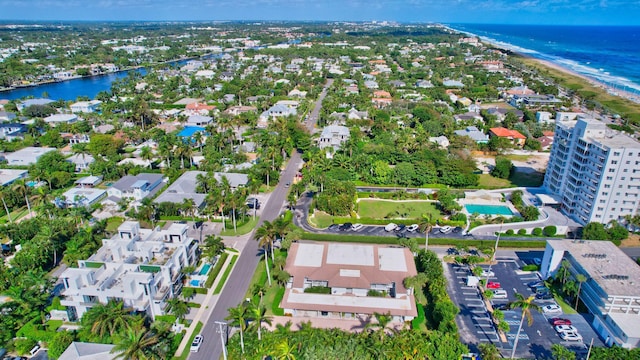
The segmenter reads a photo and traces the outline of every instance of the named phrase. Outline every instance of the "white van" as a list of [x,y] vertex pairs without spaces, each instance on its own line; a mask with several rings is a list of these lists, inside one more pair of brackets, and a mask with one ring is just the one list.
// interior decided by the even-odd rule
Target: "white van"
[[497,289],[493,291],[493,298],[498,299],[504,299],[508,298],[508,294],[507,294],[506,290],[501,289]]
[[385,226],[384,230],[388,232],[394,231],[397,227],[398,226],[394,223],[390,223]]

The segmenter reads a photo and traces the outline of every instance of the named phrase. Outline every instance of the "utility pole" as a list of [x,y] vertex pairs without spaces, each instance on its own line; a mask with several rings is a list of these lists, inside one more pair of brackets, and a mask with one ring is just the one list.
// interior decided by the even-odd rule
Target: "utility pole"
[[590,347],[589,345],[588,352],[586,358],[586,360],[589,360],[593,344],[594,340],[594,339],[593,337],[590,343]]
[[221,342],[223,350],[223,352],[224,360],[227,360],[227,351],[224,336],[226,332],[225,326],[226,328],[227,324],[228,323],[221,321],[215,321],[215,322],[219,327],[217,332],[220,334]]
[[486,281],[488,285],[489,272],[490,274],[492,264],[495,259],[498,248],[500,237],[502,230],[503,223],[502,222],[497,236],[497,237],[494,249],[490,263],[488,268],[486,280]]

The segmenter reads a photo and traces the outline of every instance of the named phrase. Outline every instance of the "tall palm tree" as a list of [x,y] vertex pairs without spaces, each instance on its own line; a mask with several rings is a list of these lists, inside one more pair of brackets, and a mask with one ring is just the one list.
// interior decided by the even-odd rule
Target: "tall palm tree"
[[273,317],[266,315],[266,308],[260,305],[256,306],[252,305],[249,309],[249,315],[252,320],[252,327],[257,329],[258,340],[261,340],[261,335],[262,323],[265,323],[271,326]]
[[581,291],[581,287],[583,283],[587,281],[588,279],[585,275],[581,274],[577,274],[575,277],[578,284],[578,288],[576,296],[576,301],[574,309],[577,311],[578,304]]
[[131,310],[123,307],[123,302],[111,301],[105,305],[100,304],[92,308],[85,316],[89,315],[87,320],[91,326],[91,332],[95,333],[102,337],[108,333],[111,336],[124,330],[132,330],[136,319],[130,314]]
[[515,353],[518,344],[519,336],[526,316],[529,327],[533,323],[532,310],[540,311],[542,309],[536,304],[532,301],[536,298],[533,296],[526,298],[521,294],[515,293],[517,300],[508,304],[508,307],[512,309],[517,308],[521,309],[522,313],[521,320],[519,324],[518,330],[515,337],[514,344],[510,358],[514,360]]
[[246,329],[247,324],[247,320],[250,318],[247,306],[241,302],[237,307],[228,309],[229,315],[225,319],[231,321],[231,326],[239,326],[240,334],[241,350],[244,355],[244,332]]
[[114,348],[110,352],[114,354],[117,354],[115,358],[120,358],[126,360],[137,360],[160,359],[165,359],[167,354],[158,354],[154,352],[155,345],[158,344],[159,340],[158,336],[143,328],[137,328],[133,329],[128,329],[124,335],[117,337]]
[[274,261],[273,244],[278,234],[278,230],[276,226],[276,219],[273,223],[265,220],[261,227],[257,228],[255,235],[255,239],[260,243],[258,244],[266,249],[270,248],[272,261]]
[[12,185],[12,190],[17,193],[24,197],[28,210],[30,216],[32,216],[32,212],[30,204],[28,197],[29,193],[29,189],[24,180],[17,180],[19,181],[15,181],[13,187]]
[[189,312],[189,308],[188,304],[184,301],[178,299],[178,298],[174,298],[168,301],[167,300],[168,309],[175,317],[176,315],[177,320],[180,320],[184,318]]

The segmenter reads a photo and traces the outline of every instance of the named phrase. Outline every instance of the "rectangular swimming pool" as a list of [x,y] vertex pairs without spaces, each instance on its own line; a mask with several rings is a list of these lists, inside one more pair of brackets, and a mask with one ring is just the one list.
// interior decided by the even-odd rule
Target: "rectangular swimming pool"
[[208,262],[207,264],[203,265],[199,273],[201,275],[206,275],[208,273],[211,266]]
[[477,213],[483,215],[500,215],[511,216],[514,214],[509,207],[502,205],[488,205],[470,204],[466,204],[465,207],[468,213],[471,214]]

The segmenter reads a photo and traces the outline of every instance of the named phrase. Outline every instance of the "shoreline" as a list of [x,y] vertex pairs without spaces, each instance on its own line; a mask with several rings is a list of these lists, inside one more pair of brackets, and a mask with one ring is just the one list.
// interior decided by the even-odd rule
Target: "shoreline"
[[522,58],[532,60],[545,67],[582,79],[594,87],[602,90],[608,95],[618,97],[636,104],[640,104],[640,94],[629,91],[616,88],[596,78],[578,72],[562,65],[549,60],[533,56],[522,51],[518,51],[516,46],[506,43],[502,43],[496,42],[468,31],[459,30],[445,25],[441,25],[445,28],[451,31],[464,34],[478,38],[484,44],[499,49],[513,53]]

